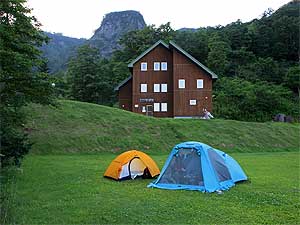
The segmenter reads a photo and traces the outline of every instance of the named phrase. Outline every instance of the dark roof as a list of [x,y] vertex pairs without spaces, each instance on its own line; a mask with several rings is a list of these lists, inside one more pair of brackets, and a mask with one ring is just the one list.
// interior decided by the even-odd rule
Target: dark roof
[[203,69],[204,70],[211,75],[212,79],[217,79],[218,77],[217,75],[205,66],[202,64],[196,59],[180,47],[177,45],[172,41],[170,41],[169,44],[171,46],[178,50],[180,52],[192,61],[197,65]]
[[147,54],[160,44],[167,48],[168,50],[169,48],[169,47],[166,43],[161,40],[158,41],[153,45],[145,51],[135,59],[129,64],[128,63],[128,67],[133,67],[134,64]]
[[171,46],[180,52],[188,58],[198,66],[211,75],[212,79],[217,79],[218,77],[217,75],[205,66],[192,56],[176,44],[172,41],[169,42],[169,45],[167,45],[164,41],[160,40],[153,45],[141,54],[129,64],[128,65],[129,68],[132,68],[134,64],[147,54],[156,47],[160,44],[167,48],[168,49],[170,49]]
[[118,86],[114,88],[114,91],[119,91],[119,89],[129,81],[132,77],[132,75],[129,76],[129,77],[124,80],[120,83],[119,84]]

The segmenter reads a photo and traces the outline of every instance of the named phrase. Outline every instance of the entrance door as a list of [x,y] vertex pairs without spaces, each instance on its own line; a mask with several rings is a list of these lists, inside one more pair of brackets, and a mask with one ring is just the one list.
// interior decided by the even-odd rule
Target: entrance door
[[129,166],[130,168],[129,169],[131,177],[131,179],[135,179],[138,176],[142,176],[144,173],[144,171],[146,167],[142,161],[138,158],[135,158],[130,161]]
[[146,105],[146,115],[149,116],[153,116],[153,105]]

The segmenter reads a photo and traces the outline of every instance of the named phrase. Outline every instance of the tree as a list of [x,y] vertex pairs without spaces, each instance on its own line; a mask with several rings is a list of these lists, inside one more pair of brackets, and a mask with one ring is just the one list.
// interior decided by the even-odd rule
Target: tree
[[208,45],[209,51],[207,61],[208,67],[212,69],[216,74],[221,75],[225,75],[226,71],[229,67],[229,61],[228,56],[231,50],[231,49],[228,43],[222,40],[220,36],[218,34],[214,34],[209,40]]
[[196,31],[177,31],[176,34],[175,38],[175,42],[194,57],[201,62],[205,62],[207,58],[208,52],[208,37],[207,32],[205,29],[201,28]]
[[91,102],[97,103],[97,91],[98,87],[97,86],[98,78],[97,69],[100,58],[97,48],[93,48],[88,45],[84,45],[78,48],[77,53],[70,61],[68,65],[68,75],[66,75],[70,78],[71,90],[71,96],[75,99],[80,101]]
[[115,58],[124,62],[128,62],[136,57],[152,45],[159,40],[162,40],[166,42],[172,40],[175,34],[174,30],[171,28],[170,23],[166,23],[161,25],[157,28],[153,25],[148,26],[141,30],[137,30],[131,31],[126,34],[122,37],[119,42],[123,48],[122,50],[115,53]]
[[98,49],[89,46],[89,45],[85,45],[78,48],[76,56],[71,59],[69,63],[67,74],[68,78],[69,78],[70,92],[71,97],[77,100],[81,101],[94,103],[101,104],[111,104],[112,100],[113,91],[112,82],[113,76],[111,71],[110,62],[105,59],[101,59],[98,53]]
[[20,159],[30,150],[30,144],[24,129],[25,117],[22,112],[23,106],[30,102],[34,102],[48,104],[52,102],[52,97],[53,89],[51,86],[51,81],[46,73],[41,71],[44,65],[44,60],[40,57],[41,52],[36,48],[48,40],[40,29],[40,24],[35,17],[30,15],[31,10],[24,6],[25,0],[2,0],[0,3],[0,94],[1,101],[0,102],[1,128],[0,126],[1,146],[1,166],[8,165],[12,160],[16,165],[20,165]]
[[[243,47],[237,50],[234,50],[229,53],[229,60],[230,62],[228,72],[230,75],[234,75],[236,77],[242,77],[240,71],[241,73],[241,68],[249,67],[251,65],[256,61],[256,58],[254,54],[246,49],[246,48]],[[250,74],[248,73],[246,73],[244,78],[248,79],[247,78]],[[250,77],[253,77],[252,72]]]
[[283,80],[283,76],[280,70],[279,65],[277,62],[270,57],[266,57],[268,58],[258,58],[258,60],[254,63],[255,71],[256,74],[259,79],[262,80],[269,82],[275,83],[277,84],[281,84]]
[[240,21],[242,20],[237,20],[237,21],[230,24],[226,26],[222,29],[222,34],[223,32],[225,37],[226,36],[229,42],[232,49],[235,50],[235,51],[240,49],[241,48],[246,48],[246,49],[250,46],[251,42],[251,40],[250,36],[248,32],[247,24],[246,23],[244,24]]
[[285,86],[289,87],[292,91],[298,95],[298,102],[300,98],[300,68],[299,66],[295,66],[290,68],[289,69],[286,74],[284,78]]
[[296,116],[298,111],[298,107],[292,99],[292,92],[288,89],[280,85],[276,85],[263,81],[250,82],[239,78],[226,78],[226,77],[218,80],[215,85],[214,92],[215,96],[214,107],[214,112],[217,117],[240,120],[253,121],[268,121],[272,119],[272,117],[278,113],[283,113]]

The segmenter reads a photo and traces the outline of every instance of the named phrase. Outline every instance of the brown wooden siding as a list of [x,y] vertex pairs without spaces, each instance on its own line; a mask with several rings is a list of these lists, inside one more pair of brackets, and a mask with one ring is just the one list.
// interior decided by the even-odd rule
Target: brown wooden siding
[[120,108],[125,110],[130,111],[132,110],[132,79],[131,79],[124,85],[119,89],[119,106]]
[[[204,107],[205,108],[210,111],[212,110],[212,101],[211,97],[212,93],[212,80],[210,76],[185,56],[179,52],[175,48],[173,51],[173,67],[174,75],[173,73],[174,93],[173,97],[174,101],[173,109],[174,113],[174,117],[179,116],[198,116],[202,115]],[[178,79],[185,79],[185,89],[178,89]],[[203,79],[203,83],[204,87],[201,89],[197,89],[197,79]],[[190,105],[190,100],[196,100],[198,105]]]
[[[173,117],[173,95],[172,62],[172,53],[167,49],[163,46],[159,45],[133,65],[133,78],[132,101],[132,111],[137,113],[146,114],[142,112],[142,107],[148,105],[154,105],[153,103],[168,103],[168,112],[154,112],[153,115],[157,117]],[[168,62],[168,67],[167,71],[154,71],[154,62]],[[159,93],[154,93],[154,84],[167,84],[167,93],[157,92]],[[139,85],[143,83],[147,84],[147,93],[141,93]],[[143,62],[147,62],[147,71],[140,71],[140,64]],[[141,99],[153,99],[153,102],[141,102]],[[135,107],[136,104],[139,107]]]

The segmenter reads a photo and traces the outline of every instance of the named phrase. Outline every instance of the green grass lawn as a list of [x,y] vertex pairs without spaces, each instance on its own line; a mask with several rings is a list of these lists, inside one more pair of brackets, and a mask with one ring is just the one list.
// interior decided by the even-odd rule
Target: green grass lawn
[[[270,153],[237,153],[231,154],[241,165],[250,178],[250,182],[241,183],[220,195],[203,193],[195,191],[177,191],[154,189],[145,187],[151,180],[139,180],[118,182],[102,177],[105,170],[116,154],[107,153],[88,155],[84,154],[66,155],[32,155],[27,156],[20,170],[14,172],[14,183],[10,185],[9,210],[3,209],[2,223],[27,224],[208,224],[239,224],[243,223],[254,224],[258,223],[277,224],[299,224],[300,193],[299,180],[299,152]],[[151,155],[161,168],[167,158],[167,154]]]
[[291,124],[270,122],[264,123],[258,123],[216,119],[212,120],[155,118],[147,117],[115,108],[80,102],[72,101],[60,101],[58,107],[47,107],[34,104],[30,105],[27,109],[28,119],[26,126],[29,132],[31,140],[35,143],[33,147],[32,152],[36,154],[57,154],[72,153],[119,152],[134,148],[153,153],[163,153],[168,154],[172,147],[177,144],[186,141],[197,141],[202,142],[227,152],[252,152],[299,151],[299,138],[300,128],[299,124]]
[[[186,119],[152,118],[113,108],[74,101],[60,101],[58,107],[48,107],[32,104],[25,109],[29,119],[25,126],[31,140],[34,144],[30,154],[24,160],[21,169],[13,169],[1,170],[0,180],[1,184],[1,217],[0,224],[151,224],[238,224],[242,223],[299,224],[300,170],[299,136],[300,130],[299,124],[273,123],[254,123],[216,119],[212,120]],[[105,170],[113,158],[121,152],[131,149],[138,149],[151,155],[161,168],[173,146],[184,141],[199,141],[231,154],[242,166],[251,181],[239,184],[220,195],[203,193],[195,191],[175,191],[146,188],[150,180],[141,180],[118,182],[102,177]]]

